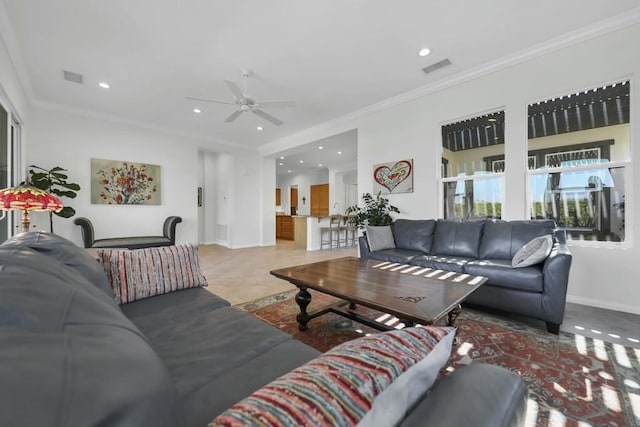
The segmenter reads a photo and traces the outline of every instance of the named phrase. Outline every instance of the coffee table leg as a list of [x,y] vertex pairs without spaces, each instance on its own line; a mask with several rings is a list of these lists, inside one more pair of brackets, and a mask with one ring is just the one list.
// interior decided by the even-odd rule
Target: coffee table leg
[[300,308],[300,312],[296,318],[299,324],[299,330],[304,331],[308,329],[307,324],[309,320],[309,315],[307,312],[307,307],[311,301],[311,294],[304,288],[298,288],[300,289],[295,298],[296,302]]
[[350,310],[354,310],[358,308],[357,307],[356,303],[352,302],[349,303],[349,308]]
[[462,310],[462,307],[459,303],[457,306],[448,313],[448,326],[454,326],[455,321],[460,314]]

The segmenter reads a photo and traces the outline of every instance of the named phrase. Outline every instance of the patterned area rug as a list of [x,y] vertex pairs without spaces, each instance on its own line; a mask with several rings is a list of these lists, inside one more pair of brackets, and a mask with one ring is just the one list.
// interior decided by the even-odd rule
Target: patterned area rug
[[[499,365],[518,373],[528,386],[529,394],[527,426],[640,426],[640,350],[572,334],[561,332],[560,336],[491,314],[466,308],[456,322],[458,342],[454,348],[447,371],[451,371],[474,361]],[[308,331],[300,332],[295,318],[299,310],[294,300],[295,290],[236,306],[242,310],[247,311],[321,351],[325,351],[340,343],[378,331],[332,313],[310,320]],[[309,313],[337,301],[330,296],[314,293]],[[359,307],[357,312],[393,324],[392,318],[374,310]]]

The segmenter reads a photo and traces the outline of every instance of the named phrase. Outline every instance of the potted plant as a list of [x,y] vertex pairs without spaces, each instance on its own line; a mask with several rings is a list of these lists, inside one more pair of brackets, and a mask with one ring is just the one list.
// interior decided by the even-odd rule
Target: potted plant
[[391,212],[400,213],[398,208],[390,204],[388,199],[381,197],[380,191],[375,197],[368,193],[364,193],[362,197],[363,206],[354,205],[347,208],[345,212],[348,215],[353,215],[348,222],[355,225],[363,231],[366,225],[373,226],[379,226],[392,225],[393,219],[390,214]]
[[[80,190],[80,186],[76,183],[67,182],[68,177],[65,173],[67,170],[57,166],[49,170],[43,168],[35,165],[30,165],[29,174],[30,175],[28,184],[40,189],[61,197],[74,198],[78,195],[76,192]],[[76,214],[75,209],[69,206],[65,206],[60,212],[55,212],[55,215],[64,218],[69,218]],[[54,212],[49,211],[50,231],[53,232],[53,216]]]

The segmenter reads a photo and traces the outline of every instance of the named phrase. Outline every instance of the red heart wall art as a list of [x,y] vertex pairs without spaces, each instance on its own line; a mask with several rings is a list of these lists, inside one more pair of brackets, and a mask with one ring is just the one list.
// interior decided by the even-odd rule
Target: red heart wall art
[[374,178],[377,183],[386,188],[391,192],[401,183],[411,176],[412,168],[411,161],[402,160],[397,162],[390,167],[387,165],[380,165],[374,169]]

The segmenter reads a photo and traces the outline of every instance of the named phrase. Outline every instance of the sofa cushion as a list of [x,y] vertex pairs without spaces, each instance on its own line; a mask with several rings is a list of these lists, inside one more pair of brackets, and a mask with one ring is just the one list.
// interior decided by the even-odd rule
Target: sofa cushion
[[552,235],[546,235],[544,236],[536,237],[523,246],[514,256],[512,260],[512,267],[519,268],[530,266],[544,261],[550,253],[553,245]]
[[[182,315],[174,313],[176,317],[164,319],[154,315],[140,316],[132,319],[135,324],[142,331],[166,365],[174,380],[178,392],[182,397],[194,391],[220,376],[247,363],[275,346],[292,339],[292,337],[255,317],[231,307],[222,307],[210,312],[205,316],[192,315],[186,310]],[[157,299],[154,297],[145,302],[153,303]]]
[[394,237],[390,226],[365,226],[366,232],[367,241],[369,245],[370,251],[377,251],[385,249],[391,249],[396,247],[394,241]]
[[200,271],[197,247],[190,245],[178,245],[132,250],[110,249],[98,249],[97,254],[110,282],[116,301],[122,304],[178,290],[202,286],[208,286],[206,280]]
[[483,221],[475,221],[465,222],[449,220],[438,220],[434,235],[434,240],[430,254],[458,257],[478,258],[478,252],[483,226]]
[[464,267],[464,272],[469,274],[488,277],[488,281],[482,286],[495,286],[522,291],[534,292],[538,293],[543,292],[543,273],[541,265],[537,265],[515,269],[511,267],[511,260],[475,260],[467,263]]
[[448,257],[432,255],[425,255],[413,258],[410,262],[411,265],[417,265],[423,267],[431,268],[436,270],[451,271],[460,273],[464,272],[464,266],[470,261],[475,260],[475,258],[459,257]]
[[405,264],[410,263],[410,261],[416,257],[421,256],[420,252],[398,249],[387,249],[374,252],[370,252],[369,258],[377,260]]
[[419,220],[399,219],[394,222],[392,229],[396,248],[410,250],[428,254],[431,250],[436,222],[435,220]]
[[169,321],[174,320],[182,316],[190,316],[199,315],[224,307],[231,306],[228,301],[210,292],[204,288],[201,287],[197,288],[191,288],[160,295],[154,296],[152,300],[146,299],[140,300],[125,304],[120,305],[122,312],[130,319],[134,320],[139,317],[152,316],[158,319],[158,321]]
[[512,221],[493,220],[485,223],[479,251],[479,258],[484,259],[506,259],[511,260],[522,247],[533,238],[549,234],[552,235],[555,228],[555,222],[552,220],[534,220]]
[[342,344],[265,386],[223,413],[213,421],[212,426],[245,425],[255,425],[264,424],[261,420],[266,418],[268,425],[361,425],[394,425],[405,416],[406,411],[429,389],[449,357],[455,333],[454,328],[428,327],[418,327],[371,335]]

